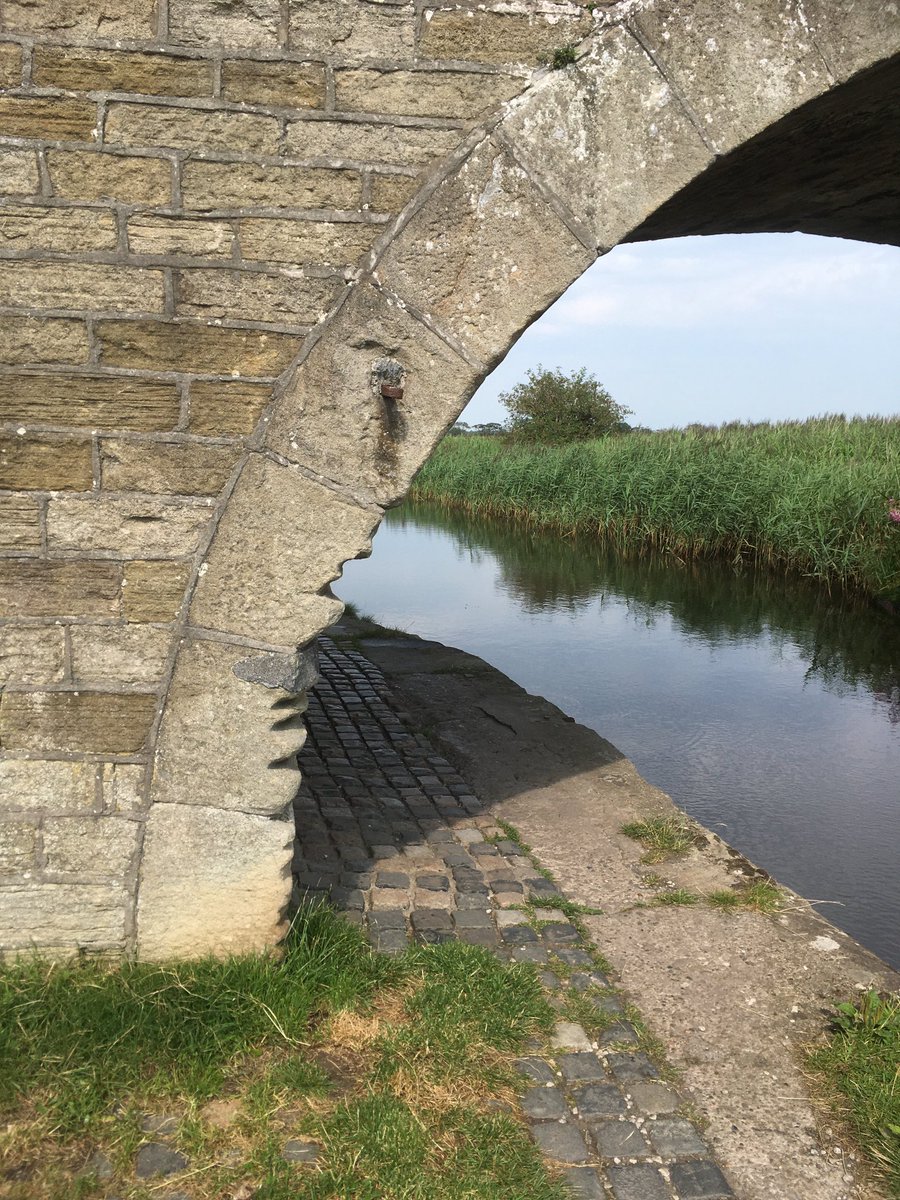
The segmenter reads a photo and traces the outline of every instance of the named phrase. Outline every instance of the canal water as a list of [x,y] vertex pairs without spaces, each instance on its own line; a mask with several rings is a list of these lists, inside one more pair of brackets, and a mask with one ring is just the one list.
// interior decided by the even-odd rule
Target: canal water
[[569,540],[508,524],[449,513],[433,505],[411,504],[390,512],[376,537],[371,559],[348,563],[335,591],[377,620],[477,654],[533,693],[541,695],[615,744],[650,782],[667,792],[681,808],[808,899],[827,917],[893,965],[900,968],[900,621],[866,605],[830,598],[819,585],[716,564],[683,564],[672,558],[621,559],[590,540]]

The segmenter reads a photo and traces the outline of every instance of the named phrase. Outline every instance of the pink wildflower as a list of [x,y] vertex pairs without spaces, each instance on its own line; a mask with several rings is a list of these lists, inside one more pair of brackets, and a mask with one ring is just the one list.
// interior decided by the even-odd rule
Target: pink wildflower
[[893,498],[889,498],[888,503],[889,507],[888,512],[889,519],[894,523],[900,524],[900,507],[897,507],[897,501]]

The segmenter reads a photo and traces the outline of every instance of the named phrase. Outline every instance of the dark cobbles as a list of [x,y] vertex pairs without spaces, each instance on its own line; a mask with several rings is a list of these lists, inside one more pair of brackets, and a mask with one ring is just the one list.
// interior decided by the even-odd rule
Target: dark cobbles
[[578,1052],[566,1054],[556,1054],[556,1062],[565,1080],[569,1082],[580,1081],[586,1082],[603,1080],[607,1078],[605,1069],[596,1054],[589,1052]]
[[572,1093],[575,1102],[581,1115],[585,1117],[591,1117],[600,1116],[604,1117],[622,1115],[627,1111],[625,1099],[621,1092],[615,1085],[608,1083],[592,1083]]
[[412,913],[412,923],[415,929],[433,929],[452,930],[452,915],[444,910],[439,909],[421,908]]
[[526,924],[507,926],[501,930],[501,936],[504,943],[515,946],[538,942],[537,933]]
[[555,1086],[537,1086],[528,1090],[522,1098],[521,1103],[522,1109],[526,1116],[534,1120],[555,1120],[566,1117],[570,1114],[565,1100],[561,1092]]
[[459,940],[472,945],[478,945],[493,949],[500,944],[499,934],[493,929],[466,928],[457,930],[457,936]]
[[379,871],[376,876],[375,881],[378,887],[393,889],[405,889],[409,887],[410,883],[410,879],[408,875],[398,872],[393,872]]
[[542,940],[547,944],[553,946],[564,944],[571,944],[577,942],[580,936],[577,929],[571,924],[554,922],[544,926],[541,932]]
[[443,944],[448,942],[457,940],[457,935],[453,930],[426,928],[416,929],[416,940],[425,944]]
[[186,1169],[189,1164],[188,1159],[182,1154],[165,1143],[151,1142],[141,1147],[137,1155],[135,1167],[135,1173],[138,1178],[149,1178],[155,1176],[166,1176],[176,1174]]
[[639,1039],[635,1030],[630,1024],[623,1022],[618,1022],[604,1030],[599,1039],[600,1047],[605,1047],[621,1043],[637,1043]]
[[563,1177],[575,1200],[606,1200],[606,1193],[596,1170],[591,1167],[574,1167],[567,1170],[563,1173]]
[[574,990],[582,992],[586,991],[592,988],[604,988],[609,986],[609,981],[606,976],[596,971],[590,972],[573,972],[570,978],[570,985]]
[[404,930],[388,929],[376,932],[374,939],[374,948],[389,955],[400,955],[408,948],[409,941]]
[[608,1064],[615,1078],[621,1083],[628,1084],[658,1079],[659,1073],[658,1069],[644,1053],[636,1053],[622,1053],[610,1054],[607,1059]]
[[631,1083],[628,1090],[636,1109],[649,1115],[671,1113],[679,1107],[681,1102],[680,1097],[670,1088],[655,1081]]
[[520,1074],[534,1083],[553,1083],[556,1079],[555,1072],[549,1063],[542,1058],[530,1056],[515,1060],[515,1065]]
[[439,891],[448,891],[450,887],[450,882],[448,876],[433,874],[419,876],[416,881],[417,886],[428,890]]
[[553,1121],[542,1123],[533,1123],[530,1127],[534,1140],[547,1157],[562,1163],[581,1163],[589,1161],[591,1154],[579,1129],[571,1124]]
[[382,909],[369,914],[369,922],[372,929],[380,931],[391,929],[406,929],[406,917],[402,909]]
[[502,840],[497,843],[497,848],[500,853],[508,857],[516,857],[523,856],[524,852],[519,844],[511,840]]
[[672,1182],[676,1188],[681,1200],[727,1200],[733,1193],[719,1168],[714,1162],[706,1160],[673,1164],[671,1171]]
[[546,879],[539,877],[531,879],[525,881],[525,885],[531,894],[541,898],[552,897],[562,897],[557,885]]
[[547,951],[543,946],[527,944],[514,947],[511,958],[517,962],[526,962],[538,966],[545,966],[549,961],[549,955]]
[[592,966],[592,956],[582,949],[570,948],[562,948],[556,952],[558,958],[568,966],[573,967],[588,967]]
[[477,929],[494,928],[491,914],[483,909],[462,909],[455,912],[455,923],[458,929]]
[[598,1152],[602,1158],[641,1158],[650,1155],[650,1148],[638,1128],[631,1121],[601,1121],[592,1126],[591,1133]]
[[706,1153],[706,1147],[691,1123],[683,1118],[660,1118],[646,1123],[645,1130],[655,1151],[661,1155],[672,1158],[699,1155]]
[[672,1192],[656,1167],[643,1164],[609,1166],[606,1171],[615,1200],[672,1200]]

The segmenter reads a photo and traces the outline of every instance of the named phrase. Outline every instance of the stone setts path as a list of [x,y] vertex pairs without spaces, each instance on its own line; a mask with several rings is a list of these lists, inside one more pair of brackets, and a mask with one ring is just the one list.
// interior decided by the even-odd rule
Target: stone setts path
[[[320,681],[312,694],[307,715],[309,738],[299,757],[304,779],[295,803],[299,836],[295,875],[297,897],[323,897],[353,922],[364,927],[374,948],[398,955],[412,941],[435,943],[453,939],[488,947],[505,959],[536,964],[553,1006],[563,1009],[563,992],[581,992],[602,1016],[603,1032],[595,1039],[579,1024],[560,1020],[549,1045],[518,1062],[529,1085],[520,1103],[533,1137],[547,1159],[561,1168],[574,1196],[587,1200],[721,1200],[734,1195],[696,1127],[685,1115],[686,1102],[639,1046],[639,1038],[607,976],[597,968],[597,953],[553,900],[565,901],[554,883],[542,875],[530,857],[485,810],[466,783],[400,709],[381,672],[360,653],[320,639]],[[529,898],[542,905],[538,922],[518,908]]]

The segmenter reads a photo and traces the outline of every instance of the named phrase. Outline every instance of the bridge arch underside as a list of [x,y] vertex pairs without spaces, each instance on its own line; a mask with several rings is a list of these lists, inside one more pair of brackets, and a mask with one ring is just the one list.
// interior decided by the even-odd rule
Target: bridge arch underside
[[[62,496],[21,468],[0,501],[15,529],[34,508],[42,524],[3,543],[12,547],[0,566],[14,587],[5,611],[13,636],[25,629],[35,654],[8,677],[0,706],[0,781],[12,864],[0,878],[0,946],[135,953],[147,958],[263,948],[282,936],[288,904],[304,691],[316,676],[312,642],[341,612],[329,588],[346,560],[367,552],[378,524],[481,382],[519,336],[597,257],[621,242],[702,233],[798,229],[898,244],[900,16],[877,0],[630,2],[595,10],[544,2],[469,11],[450,6],[421,21],[412,6],[324,0],[315,29],[292,0],[290,50],[276,21],[263,53],[257,24],[223,17],[176,29],[187,0],[169,0],[170,40],[189,37],[193,63],[222,59],[221,80],[251,78],[249,120],[276,120],[291,143],[298,91],[322,77],[321,111],[299,123],[305,137],[336,137],[331,157],[296,150],[281,181],[281,162],[248,151],[255,201],[203,200],[198,213],[184,209],[203,174],[184,154],[152,143],[171,111],[101,95],[100,137],[125,138],[92,161],[120,166],[131,146],[169,162],[182,185],[149,216],[97,193],[123,223],[139,218],[146,251],[115,258],[123,280],[167,276],[163,313],[151,323],[141,309],[86,320],[95,347],[73,384],[137,390],[153,375],[182,394],[171,423],[106,430],[89,402],[72,428],[22,407],[11,381],[36,377],[32,362],[8,377],[2,412],[9,444],[45,447],[64,437],[76,439],[90,478]],[[277,291],[285,308],[311,280],[327,312],[300,329],[253,308]],[[363,192],[328,211],[292,193],[319,171],[338,192],[356,175]],[[244,170],[208,118],[247,117],[247,103],[213,99],[197,110],[232,176]],[[322,237],[318,261],[279,250],[287,227]],[[577,63],[557,72],[533,65],[536,57],[579,36]],[[87,319],[55,298],[14,321]],[[40,621],[16,600],[16,587],[41,590]],[[35,664],[55,637],[62,657],[48,677]],[[336,275],[333,264],[351,230],[358,256]],[[236,424],[215,405],[232,388],[242,409]],[[288,102],[277,97],[277,52],[294,89]],[[61,201],[34,196],[18,208],[60,210]],[[113,50],[88,39],[88,51],[108,66]],[[415,166],[384,166],[413,147]],[[204,242],[193,269],[187,234]],[[11,40],[35,55],[28,28]],[[228,264],[214,259],[220,237],[230,246]],[[58,172],[52,141],[42,171]],[[148,578],[166,594],[145,600]]]

